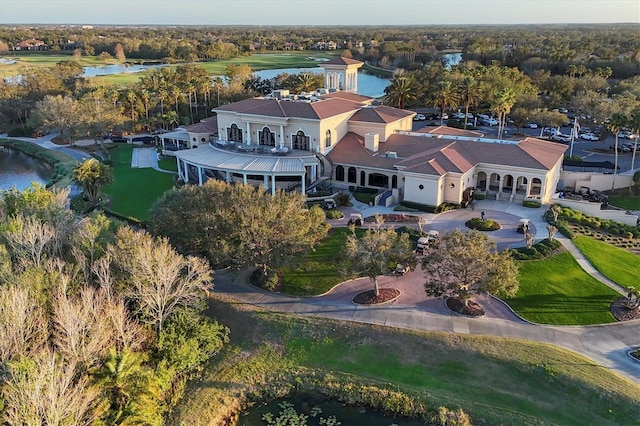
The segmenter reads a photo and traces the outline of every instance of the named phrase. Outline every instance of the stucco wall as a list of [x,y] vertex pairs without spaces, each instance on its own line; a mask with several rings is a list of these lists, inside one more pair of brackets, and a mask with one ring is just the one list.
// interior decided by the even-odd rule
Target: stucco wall
[[601,204],[593,202],[578,200],[572,200],[564,198],[559,198],[555,195],[551,202],[580,211],[585,214],[603,219],[611,220],[633,226],[637,225],[638,215],[627,214],[625,210],[601,210]]
[[[574,190],[579,190],[582,186],[590,188],[592,190],[606,191],[612,189],[612,184],[614,179],[614,175],[610,174],[567,171],[562,171],[560,174],[560,179],[562,182],[562,188],[570,187]],[[615,175],[615,188],[624,188],[628,187],[632,177],[629,175]]]
[[[413,202],[427,205],[436,206],[442,203],[441,193],[439,189],[440,185],[440,179],[429,179],[417,177],[418,176],[405,175],[404,190],[404,201]],[[419,189],[421,184],[424,189]]]

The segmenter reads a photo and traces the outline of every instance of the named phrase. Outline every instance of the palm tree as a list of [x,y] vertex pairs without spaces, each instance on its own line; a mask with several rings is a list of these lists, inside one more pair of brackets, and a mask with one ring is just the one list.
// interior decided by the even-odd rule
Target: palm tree
[[612,190],[615,189],[615,178],[617,173],[618,165],[618,134],[620,129],[626,125],[628,120],[626,116],[622,113],[614,113],[611,118],[609,123],[607,124],[607,128],[613,133],[615,137],[614,152],[614,167],[612,183]]
[[436,89],[431,95],[431,101],[434,107],[438,108],[440,111],[440,124],[443,125],[443,116],[446,109],[449,108],[455,109],[458,105],[459,97],[457,92],[451,81],[442,80],[436,83]]
[[503,133],[506,122],[506,118],[516,101],[516,95],[513,89],[509,88],[505,88],[498,92],[494,97],[492,101],[491,110],[495,112],[498,116],[498,139],[502,138]]
[[101,388],[105,390],[105,395],[109,405],[105,418],[108,424],[120,425],[131,424],[158,424],[161,417],[161,412],[158,405],[160,398],[160,392],[148,368],[143,365],[145,358],[143,354],[133,352],[130,348],[124,347],[119,354],[115,348],[110,349],[108,357],[104,365],[96,371],[95,376]]
[[114,180],[112,169],[108,166],[100,162],[94,158],[90,158],[79,165],[73,170],[72,176],[73,182],[83,189],[83,191],[89,200],[95,204],[99,201],[100,188],[113,182]]
[[[635,135],[633,152],[632,154],[631,169],[632,177],[635,171],[635,161],[640,131],[640,109],[635,109],[631,114],[627,123],[630,127],[631,133]],[[629,188],[630,190],[634,179],[631,179]]]
[[468,128],[467,127],[467,116],[469,112],[469,108],[471,104],[476,104],[480,101],[481,95],[480,86],[477,80],[472,76],[466,76],[463,81],[459,88],[460,102],[464,103],[465,109],[465,114],[464,129]]
[[164,115],[164,101],[169,98],[168,97],[168,93],[166,89],[162,88],[161,87],[156,94],[157,97],[160,102],[161,111],[161,115]]
[[135,105],[137,98],[137,94],[132,90],[128,90],[126,94],[126,98],[129,103],[130,103],[131,107],[131,119],[133,123],[135,120]]
[[296,83],[294,89],[296,93],[306,92],[310,92],[320,87],[323,83],[322,75],[308,72],[304,72],[296,75]]
[[394,78],[389,86],[385,90],[387,103],[392,106],[402,109],[408,104],[415,102],[417,99],[415,80],[409,76],[402,75]]

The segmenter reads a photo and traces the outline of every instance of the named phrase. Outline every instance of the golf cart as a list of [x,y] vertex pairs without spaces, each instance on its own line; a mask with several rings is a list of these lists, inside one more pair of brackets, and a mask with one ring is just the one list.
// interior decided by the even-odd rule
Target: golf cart
[[521,219],[520,219],[518,223],[517,232],[524,234],[528,232],[529,231],[530,225],[529,220],[525,218]]
[[353,224],[356,226],[362,226],[363,222],[363,219],[361,214],[356,213],[352,213],[348,222],[349,225]]
[[439,239],[439,232],[436,230],[429,230],[426,236],[421,237],[417,240],[416,251],[419,254],[424,254],[425,249],[429,247],[437,247]]
[[328,198],[323,201],[323,208],[326,210],[331,210],[336,208],[337,206],[336,202],[333,199],[329,198]]

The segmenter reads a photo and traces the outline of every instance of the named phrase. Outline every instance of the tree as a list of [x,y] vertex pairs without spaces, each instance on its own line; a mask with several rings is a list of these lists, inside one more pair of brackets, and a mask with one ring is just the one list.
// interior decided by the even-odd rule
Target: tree
[[388,105],[402,109],[409,104],[413,104],[417,99],[417,86],[414,79],[410,76],[406,75],[401,75],[394,78],[389,86],[385,88],[386,98]]
[[465,108],[465,114],[464,129],[466,129],[468,120],[467,116],[469,112],[469,108],[471,104],[475,105],[480,101],[481,95],[480,87],[477,81],[473,76],[465,76],[465,77],[458,89],[459,90],[460,100],[463,104]]
[[430,99],[433,106],[439,109],[440,113],[440,124],[443,125],[443,116],[446,109],[450,108],[455,109],[458,105],[459,97],[457,92],[451,81],[442,80],[436,83],[435,90],[431,93],[431,97]]
[[384,221],[381,216],[376,216],[376,222],[360,237],[356,234],[355,227],[351,226],[352,235],[348,235],[344,250],[345,255],[349,262],[349,270],[358,275],[365,275],[371,279],[375,296],[379,296],[378,277],[389,271],[389,265],[401,264],[407,268],[414,268],[417,262],[413,247],[406,233],[398,233],[392,228],[383,228]]
[[35,108],[30,119],[34,126],[45,132],[58,132],[63,140],[69,140],[71,143],[71,136],[76,132],[78,124],[82,121],[77,113],[76,101],[70,97],[59,96],[46,96],[42,101],[36,102]]
[[84,193],[91,202],[95,204],[99,202],[100,198],[100,190],[103,186],[111,184],[114,181],[112,169],[106,165],[93,158],[91,158],[78,165],[73,171],[72,177],[73,181],[81,187]]
[[121,43],[116,43],[115,47],[114,48],[114,54],[116,58],[119,62],[123,63],[126,61],[126,57],[124,51],[124,49]]
[[250,185],[231,185],[221,181],[211,180],[199,187],[191,185],[169,191],[152,207],[148,228],[153,234],[167,236],[174,245],[191,254],[206,256],[215,267],[230,267],[237,269],[259,266],[265,273],[268,268],[275,268],[295,262],[298,255],[312,249],[326,234],[328,230],[323,211],[318,207],[307,208],[304,196],[298,193],[279,191],[272,195],[262,187],[256,188]]
[[176,252],[166,238],[154,238],[146,232],[137,232],[128,227],[121,227],[116,234],[116,243],[111,248],[111,254],[115,262],[125,273],[123,284],[127,298],[135,303],[144,320],[153,325],[157,331],[161,332],[164,323],[174,310],[181,306],[196,307],[202,303],[207,292],[213,287],[212,272],[207,262],[200,258],[183,256]]
[[557,231],[557,227],[556,227],[553,225],[548,225],[546,228],[548,232],[548,237],[549,241],[553,241],[554,239],[554,237]]
[[622,127],[626,125],[628,121],[627,117],[621,113],[616,113],[612,115],[607,127],[614,135],[615,140],[614,145],[614,166],[612,184],[611,190],[615,190],[615,178],[617,174],[618,166],[618,135]]
[[459,298],[467,305],[469,300],[474,293],[488,292],[498,296],[514,296],[518,289],[517,265],[507,251],[497,252],[495,243],[490,240],[485,234],[475,231],[463,232],[456,230],[442,235],[438,248],[427,253],[423,260],[422,266],[427,276],[425,287],[427,295],[439,297],[447,295]]
[[[638,140],[640,136],[640,109],[636,109],[630,114],[629,123],[628,123],[632,133],[633,133],[637,136],[634,140],[634,146],[632,155],[631,168],[632,171],[635,170],[635,162],[638,144]],[[635,183],[635,175],[633,180]]]
[[516,93],[510,88],[505,88],[495,95],[492,101],[491,110],[497,114],[498,118],[498,139],[502,138],[507,116],[515,103],[516,99]]

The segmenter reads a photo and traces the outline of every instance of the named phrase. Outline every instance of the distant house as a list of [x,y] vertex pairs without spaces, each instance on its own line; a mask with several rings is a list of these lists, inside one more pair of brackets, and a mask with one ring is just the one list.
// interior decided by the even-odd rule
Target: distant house
[[48,50],[48,45],[43,41],[35,39],[28,39],[14,45],[13,50],[18,51],[44,51]]
[[311,48],[314,50],[335,50],[337,49],[337,45],[334,41],[330,41],[326,42],[322,41],[322,42],[315,43]]

